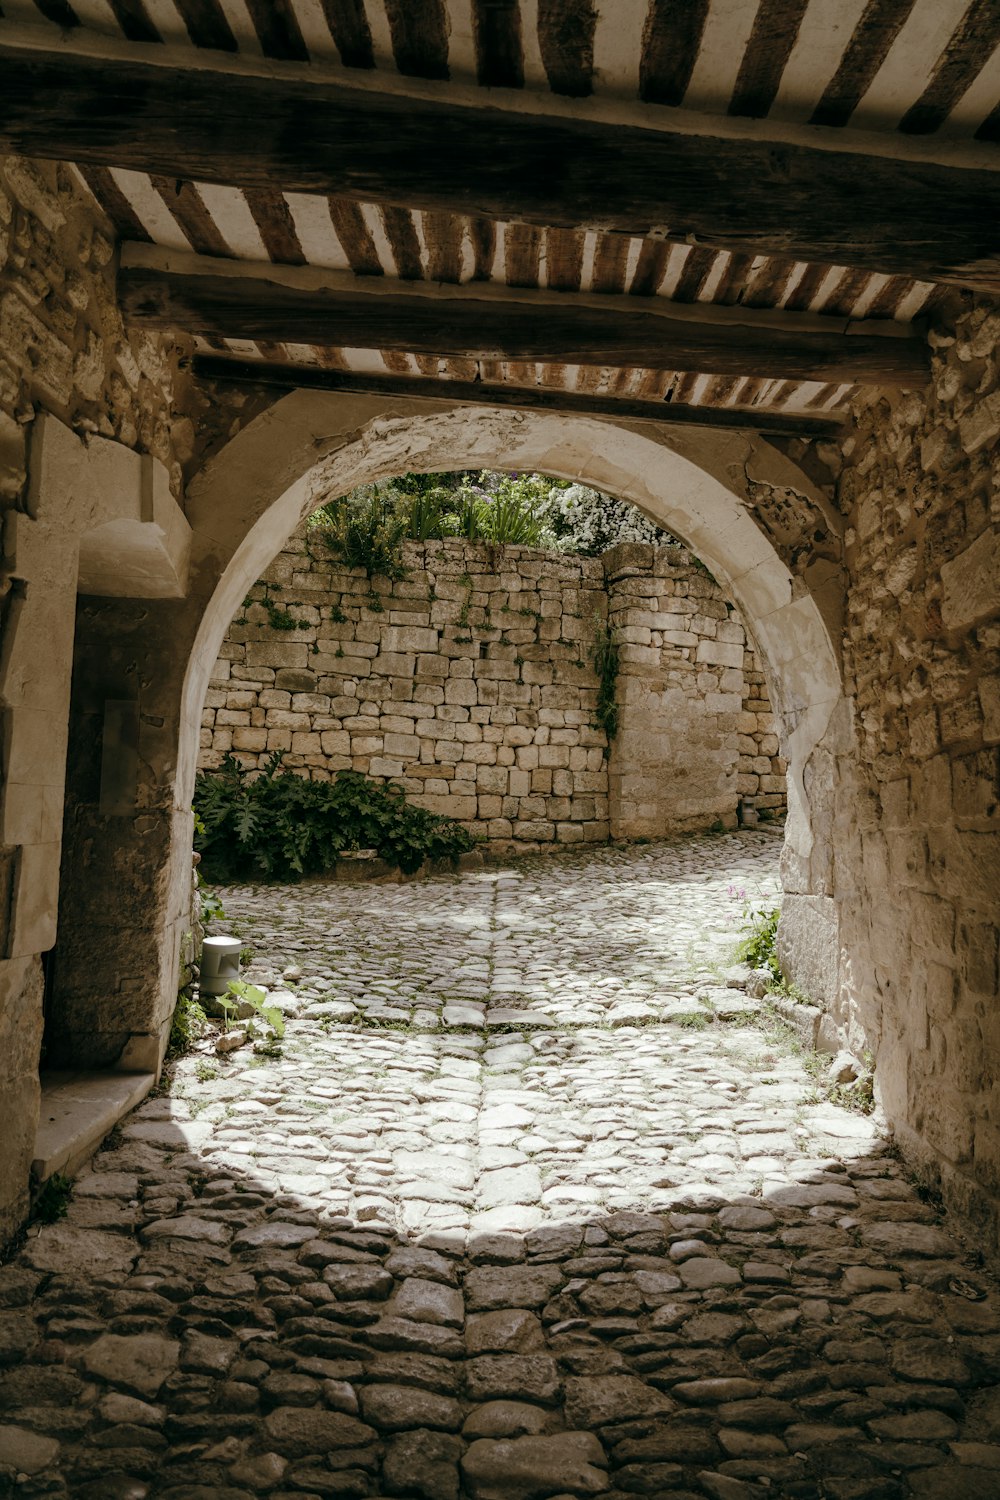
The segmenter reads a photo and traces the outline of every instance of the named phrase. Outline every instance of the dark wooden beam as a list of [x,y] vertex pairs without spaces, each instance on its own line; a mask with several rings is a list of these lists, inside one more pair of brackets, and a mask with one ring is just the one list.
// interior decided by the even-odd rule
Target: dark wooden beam
[[0,44],[0,150],[204,181],[344,196],[358,201],[462,213],[555,227],[586,228],[700,243],[732,251],[779,255],[1000,291],[1000,172],[915,160],[888,138],[884,152],[846,150],[820,135],[817,145],[788,143],[765,133],[715,135],[658,115],[658,130],[498,108],[485,99],[476,105],[362,88],[351,83],[248,75],[216,66],[187,68],[62,51],[34,51]]
[[734,376],[751,375],[792,380],[911,385],[925,382],[929,355],[926,342],[898,324],[853,324],[807,315],[587,294],[572,296],[534,289],[487,285],[452,286],[355,277],[351,273],[216,259],[138,245],[124,246],[118,284],[120,306],[127,324],[200,336],[397,351],[437,357],[539,361],[548,363],[677,370]]
[[584,415],[593,415],[665,425],[693,425],[804,437],[836,435],[845,420],[844,414],[812,413],[787,414],[774,410],[705,407],[592,395],[549,387],[524,387],[421,377],[381,376],[358,372],[276,364],[210,355],[194,356],[193,372],[203,379],[290,389],[302,388],[344,393],[467,404],[477,404]]

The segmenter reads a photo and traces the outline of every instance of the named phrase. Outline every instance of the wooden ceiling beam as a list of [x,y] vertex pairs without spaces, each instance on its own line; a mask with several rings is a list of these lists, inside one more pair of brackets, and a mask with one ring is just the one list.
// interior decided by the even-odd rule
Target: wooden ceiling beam
[[423,377],[381,376],[363,372],[277,364],[211,355],[196,355],[193,360],[193,372],[202,379],[289,389],[312,389],[343,393],[466,404],[484,404],[501,407],[599,416],[664,425],[700,426],[806,437],[834,436],[846,419],[842,413],[784,413],[780,411],[712,407],[595,395],[543,386],[525,387]]
[[366,202],[702,244],[739,253],[775,255],[1000,291],[1000,171],[905,158],[888,142],[869,151],[839,148],[820,131],[815,146],[762,136],[736,137],[657,114],[656,129],[518,110],[439,97],[404,96],[334,81],[234,73],[198,57],[191,66],[90,56],[68,49],[34,50],[0,41],[0,151],[150,172],[175,178],[346,197]]
[[118,280],[119,302],[127,324],[162,330],[177,330],[202,337],[397,351],[428,356],[640,368],[807,381],[918,385],[926,380],[929,355],[926,341],[898,323],[853,323],[811,315],[589,294],[568,294],[479,283],[457,286],[407,282],[314,268],[231,261],[131,243],[124,246]]

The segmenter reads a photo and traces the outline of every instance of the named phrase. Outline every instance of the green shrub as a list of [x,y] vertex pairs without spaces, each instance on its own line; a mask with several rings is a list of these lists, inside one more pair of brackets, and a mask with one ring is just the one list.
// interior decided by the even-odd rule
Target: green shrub
[[332,782],[310,781],[292,774],[279,774],[283,755],[276,751],[263,772],[250,772],[228,755],[217,773],[201,773],[195,786],[195,808],[203,830],[195,836],[209,878],[221,882],[256,880],[290,881],[331,871],[342,851],[373,847],[382,859],[410,874],[427,859],[452,858],[474,847],[474,839],[458,822],[410,805],[396,783],[375,783],[356,771],[342,771]]
[[[550,497],[559,482],[536,475],[507,475],[484,470],[477,474],[410,475],[361,487],[319,508],[311,518],[311,534],[321,539],[335,556],[349,567],[363,567],[370,576],[379,575],[394,579],[405,577],[401,547],[404,539],[423,541],[453,537],[504,545],[555,547],[555,535],[550,523]],[[289,624],[279,623],[277,628],[294,628],[297,622],[285,611]]]

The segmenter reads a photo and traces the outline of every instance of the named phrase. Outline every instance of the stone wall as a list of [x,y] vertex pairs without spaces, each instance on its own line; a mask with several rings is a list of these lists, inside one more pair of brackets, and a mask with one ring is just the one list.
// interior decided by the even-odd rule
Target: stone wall
[[[318,533],[299,530],[253,590],[230,631],[205,703],[201,764],[211,769],[228,750],[253,767],[280,749],[290,770],[321,779],[351,767],[379,780],[395,778],[421,806],[457,818],[494,844],[524,850],[617,837],[650,837],[735,819],[739,795],[777,812],[783,804],[783,769],[756,659],[718,586],[679,547],[620,546],[598,560],[451,541],[406,545],[407,578],[374,590],[362,570],[347,571],[332,562]],[[619,730],[608,758],[605,732],[596,724],[597,682],[592,656],[595,634],[610,621],[620,651]]]
[[[70,167],[0,157],[0,516],[3,526],[3,566],[0,581],[0,696],[4,783],[0,797],[0,1128],[7,1146],[0,1168],[0,1243],[24,1216],[38,1107],[38,1064],[42,1027],[41,955],[55,944],[71,678],[82,536],[89,524],[113,518],[120,456],[138,466],[137,452],[150,455],[171,507],[180,491],[182,461],[193,454],[194,425],[184,407],[191,393],[179,371],[180,350],[167,340],[125,331],[116,303],[114,234]],[[135,500],[139,487],[131,481],[121,498]],[[102,481],[90,469],[110,462]]]
[[925,392],[878,399],[859,408],[838,493],[848,522],[846,553],[849,572],[845,653],[848,692],[854,699],[854,732],[840,759],[836,789],[835,886],[840,905],[840,945],[850,961],[843,968],[842,1019],[876,1050],[882,1094],[903,1145],[962,1212],[978,1220],[994,1245],[1000,1223],[1000,1022],[997,923],[1000,901],[1000,310],[968,304],[932,334],[933,378]]
[[748,808],[774,817],[785,809],[785,766],[759,660],[738,617],[716,583],[683,548],[628,545],[614,548],[603,556],[610,625],[620,653],[618,692],[620,727],[608,765],[612,832],[616,838],[641,838],[669,831],[702,829],[718,817],[730,827],[740,802],[746,822],[751,820]]
[[179,369],[187,344],[124,328],[115,296],[114,233],[69,166],[0,157],[0,265],[4,270],[0,301],[0,496],[17,505],[25,482],[26,431],[37,408],[45,408],[81,434],[97,433],[159,458],[168,468],[175,493],[180,493],[181,464],[195,452],[191,386]]

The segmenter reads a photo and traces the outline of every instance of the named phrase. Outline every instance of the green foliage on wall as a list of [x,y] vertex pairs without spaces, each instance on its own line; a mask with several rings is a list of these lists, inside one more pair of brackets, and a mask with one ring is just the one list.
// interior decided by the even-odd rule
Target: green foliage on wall
[[615,642],[613,632],[607,622],[597,619],[591,658],[598,680],[596,720],[596,727],[603,729],[607,739],[606,756],[617,733],[619,724],[619,711],[616,699],[616,688],[620,662],[619,648]]
[[423,542],[451,537],[501,546],[510,545],[557,548],[557,537],[549,522],[552,495],[559,483],[539,475],[510,475],[483,471],[478,475],[403,476],[394,480],[363,486],[321,507],[311,518],[311,529],[340,561],[350,567],[364,568],[368,575],[395,579],[406,576],[401,554],[403,540]]

